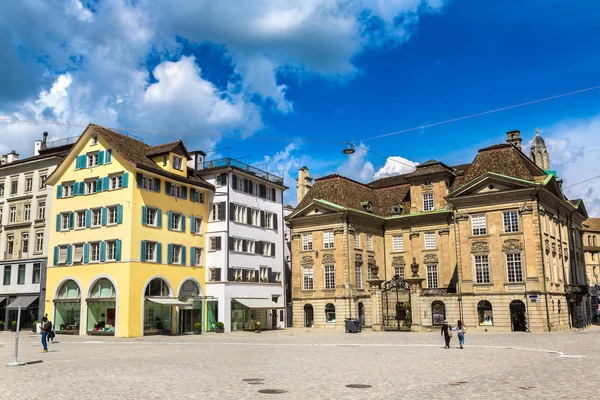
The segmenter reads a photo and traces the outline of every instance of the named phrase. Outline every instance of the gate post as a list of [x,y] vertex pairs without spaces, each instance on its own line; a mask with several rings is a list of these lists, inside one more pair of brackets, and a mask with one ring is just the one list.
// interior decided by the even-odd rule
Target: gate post
[[412,317],[411,331],[423,331],[421,304],[422,286],[422,282],[426,279],[420,278],[418,274],[419,266],[416,262],[416,258],[413,258],[413,261],[411,265],[412,276],[404,280],[409,283],[410,287],[411,319]]
[[384,280],[376,279],[368,279],[367,282],[369,286],[370,297],[372,302],[371,307],[372,317],[372,331],[381,331],[383,323],[382,312],[382,302],[381,285]]

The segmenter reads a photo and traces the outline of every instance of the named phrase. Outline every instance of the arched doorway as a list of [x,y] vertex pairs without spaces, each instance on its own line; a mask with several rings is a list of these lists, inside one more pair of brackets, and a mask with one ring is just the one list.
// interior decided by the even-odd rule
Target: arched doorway
[[492,306],[490,302],[486,300],[483,300],[479,302],[477,307],[478,311],[478,320],[480,326],[493,326],[493,313]]
[[115,334],[116,324],[116,290],[112,282],[106,278],[101,278],[93,285],[90,291],[89,296],[86,300],[87,304],[87,332],[91,335],[107,335],[111,336]]
[[77,282],[71,279],[69,279],[62,283],[54,300],[55,312],[53,325],[56,333],[71,334],[79,334],[80,330],[81,306],[81,290]]
[[[179,300],[188,304],[187,305],[179,307],[179,316],[178,333],[183,334],[189,334],[198,331],[198,334],[202,329],[202,314],[203,302],[201,296],[201,289],[199,284],[193,279],[188,279],[183,282],[179,291]],[[200,329],[196,330],[193,326],[198,323],[200,324]]]
[[364,326],[365,324],[365,313],[364,304],[361,302],[359,302],[358,305],[358,317],[361,322],[361,325]]
[[328,303],[325,307],[325,311],[326,321],[328,323],[335,323],[336,321],[335,307],[332,303]]
[[520,331],[525,332],[527,328],[526,325],[526,310],[525,305],[522,301],[518,300],[513,300],[510,304],[510,310],[512,331]]
[[169,333],[172,329],[172,306],[171,304],[173,299],[169,297],[171,292],[169,284],[163,278],[153,278],[147,285],[144,292],[144,335],[151,334]]
[[441,301],[437,300],[433,302],[432,303],[431,307],[432,319],[432,325],[441,325],[444,323],[445,317],[445,304]]
[[307,327],[313,327],[314,323],[314,315],[313,306],[310,304],[306,304],[304,307],[304,326]]

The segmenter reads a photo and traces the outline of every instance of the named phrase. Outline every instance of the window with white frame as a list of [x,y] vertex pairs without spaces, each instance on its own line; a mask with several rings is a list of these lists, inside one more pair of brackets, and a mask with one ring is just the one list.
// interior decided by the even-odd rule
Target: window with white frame
[[182,224],[182,215],[177,213],[172,213],[171,216],[171,229],[176,230],[181,230]]
[[373,235],[371,234],[367,234],[366,238],[367,244],[367,250],[372,251],[373,249]]
[[405,274],[404,267],[394,267],[394,274],[396,277],[397,275],[399,279],[403,279],[405,278]]
[[154,191],[154,178],[147,176],[143,175],[141,181],[141,186],[142,188],[150,191]]
[[304,267],[303,270],[303,289],[306,290],[313,290],[314,288],[314,275],[313,268],[311,267]]
[[63,188],[62,193],[62,197],[71,197],[73,194],[73,183],[68,183],[70,184],[63,184],[62,187]]
[[486,215],[484,214],[478,214],[480,215],[475,215],[471,216],[472,228],[472,235],[476,236],[479,235],[486,235],[487,233],[487,226]]
[[361,247],[360,234],[359,232],[355,232],[354,235],[354,248],[356,249],[360,249]]
[[67,259],[67,255],[68,249],[67,245],[63,245],[59,246],[59,252],[58,263],[61,264],[66,264]]
[[14,234],[8,234],[7,237],[7,243],[6,252],[8,255],[12,255],[14,252]]
[[38,202],[37,218],[38,220],[42,220],[45,219],[45,202],[43,201],[42,201]]
[[117,224],[118,222],[118,207],[116,206],[111,206],[107,208],[108,220],[108,224],[110,225]]
[[246,252],[254,254],[255,252],[255,241],[253,240],[247,240],[247,248]]
[[111,190],[118,189],[122,188],[122,175],[116,175],[114,176],[110,176],[110,188]]
[[425,193],[427,194],[423,194],[423,210],[425,211],[429,211],[434,210],[434,197],[432,193]]
[[92,217],[91,226],[93,227],[97,227],[101,225],[101,209],[95,209],[91,210]]
[[428,288],[438,288],[438,265],[436,264],[429,264],[426,266],[427,274],[427,280]]
[[265,212],[265,227],[269,229],[274,229],[274,220],[273,213],[269,212]]
[[37,253],[42,252],[43,252],[44,237],[44,233],[42,232],[36,232],[36,246],[35,250]]
[[173,164],[173,168],[181,171],[183,168],[183,159],[180,157],[173,155],[173,161],[172,159]]
[[80,211],[77,211],[76,214],[76,228],[85,228],[86,226],[86,211],[84,210]]
[[61,216],[61,230],[69,230],[69,213],[62,213]]
[[247,221],[247,207],[245,206],[234,204],[233,207],[234,214],[233,217],[233,221],[235,222],[242,223],[246,223]]
[[147,242],[149,241],[145,242],[146,246],[145,247],[145,260],[148,261],[156,261],[156,251],[157,243],[155,242]]
[[46,173],[40,173],[39,180],[39,187],[40,189],[44,189],[46,187],[46,183],[47,175]]
[[519,232],[519,224],[518,215],[517,211],[511,211],[507,212],[504,212],[503,215],[504,233],[516,232]]
[[73,247],[73,256],[72,260],[74,264],[83,263],[84,253],[84,246],[83,242],[78,244],[74,244]]
[[272,243],[268,242],[263,242],[263,255],[267,256],[271,256],[271,251]]
[[260,210],[256,209],[252,209],[252,225],[256,226],[260,226]]
[[509,283],[516,283],[523,282],[523,270],[521,257],[521,253],[508,253],[506,255],[507,278]]
[[23,220],[26,221],[30,221],[31,217],[31,205],[32,204],[28,203],[24,205],[24,211],[23,216],[24,214]]
[[202,234],[202,218],[198,217],[193,217],[194,221],[194,227],[195,229],[193,233],[198,234]]
[[201,248],[196,247],[195,249],[194,247],[194,256],[193,260],[195,261],[195,266],[201,266],[202,264],[202,253],[203,249]]
[[16,222],[16,206],[12,205],[14,206],[10,206],[9,211],[9,222],[12,223]]
[[5,187],[4,183],[0,183],[0,197],[4,196],[5,188]]
[[243,246],[243,240],[239,238],[234,238],[233,241],[233,251],[240,252],[242,252]]
[[222,212],[223,203],[213,203],[211,215],[210,213],[210,220],[213,221],[220,221]]
[[98,181],[94,179],[94,180],[85,181],[85,194],[91,194],[96,193],[97,182]]
[[116,247],[116,241],[112,240],[106,242],[106,260],[109,261],[115,261],[117,252]]
[[21,236],[21,251],[23,254],[27,254],[29,251],[29,234],[27,233],[22,233]]
[[18,178],[16,179],[11,181],[11,194],[16,194],[18,191]]
[[33,183],[33,177],[27,177],[25,183],[25,190],[26,192],[30,192],[32,191]]
[[89,258],[90,262],[99,262],[100,260],[100,243],[98,242],[93,242],[89,244]]
[[158,218],[157,213],[157,209],[148,207],[147,209],[146,207],[146,217],[147,225],[152,226],[157,226],[157,222]]
[[312,233],[308,233],[306,234],[302,234],[302,247],[303,251],[309,251],[313,249],[312,237]]
[[217,269],[215,268],[210,268],[209,271],[209,276],[208,280],[211,282],[215,282],[217,279]]
[[171,259],[173,264],[181,264],[182,260],[181,256],[182,250],[182,246],[178,245],[172,245],[172,257]]
[[220,237],[214,237],[214,236],[209,238],[209,251],[217,251],[221,250],[220,245]]
[[361,289],[363,288],[362,279],[362,265],[359,263],[355,263],[355,279],[356,287],[357,289]]
[[490,283],[490,270],[489,259],[488,255],[474,255],[475,272],[476,278],[476,283],[481,284],[485,284]]
[[262,283],[268,282],[268,267],[266,266],[260,266],[259,269],[260,278],[260,282],[264,282]]
[[98,152],[93,152],[95,153],[88,153],[87,156],[87,160],[86,165],[89,169],[89,167],[94,167],[98,165]]
[[392,243],[393,251],[396,252],[400,252],[404,251],[403,235],[394,235],[392,238]]
[[330,249],[334,248],[334,232],[332,231],[327,231],[323,232],[323,248],[328,249]]
[[335,267],[332,265],[327,265],[324,267],[325,275],[325,289],[335,289]]
[[425,232],[424,235],[424,246],[425,250],[436,249],[437,245],[435,232]]

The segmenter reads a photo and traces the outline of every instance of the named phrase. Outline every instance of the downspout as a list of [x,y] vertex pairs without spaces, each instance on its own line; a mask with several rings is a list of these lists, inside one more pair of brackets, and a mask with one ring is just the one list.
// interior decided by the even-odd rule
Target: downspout
[[[227,245],[226,260],[226,265],[227,269],[226,276],[228,281],[230,265],[229,263],[230,257],[230,251],[233,249],[230,249],[230,221],[231,217],[230,212],[229,187],[231,178],[230,173],[232,169],[227,169],[226,188],[226,206],[225,210],[226,216],[226,232],[227,236],[226,241]],[[231,331],[231,317],[232,313],[231,306],[232,302],[230,297],[229,302],[229,316],[223,315],[222,318],[225,318],[225,321],[229,320],[229,331]],[[226,305],[225,300],[227,297],[228,287],[226,284],[223,292],[224,292],[224,309],[227,310],[227,303]],[[216,184],[216,178],[215,181]]]
[[[454,211],[453,215],[453,219],[455,242],[456,262],[458,279],[457,284],[457,292],[459,303],[459,316],[462,322],[464,321],[463,316],[463,304],[461,294],[462,271],[462,267],[460,245],[460,233],[459,233],[456,220],[457,220],[458,210],[453,206]],[[476,317],[479,318],[479,316]]]
[[382,223],[383,240],[384,262],[384,281],[387,281],[387,261],[386,242],[386,237],[385,232],[386,234],[385,225],[385,219]]
[[[283,326],[287,327],[288,314],[287,299],[287,289],[287,278],[286,280],[287,269],[285,253],[286,251],[287,245],[285,241],[285,222],[283,194],[283,189],[281,192],[281,217],[279,218],[281,221],[281,228],[277,227],[278,231],[281,236],[281,242],[282,262],[281,266],[282,266],[281,278],[283,299],[283,304],[285,308]],[[291,266],[291,250],[290,252],[290,268]],[[290,232],[290,241],[291,239],[291,230]],[[277,313],[277,309],[273,312]]]
[[540,247],[542,258],[542,267],[544,287],[545,305],[546,310],[547,322],[548,331],[551,332],[548,303],[548,297],[546,277],[545,269],[546,263],[544,252],[541,220],[540,213],[539,193],[536,193],[536,198],[538,217],[538,231],[540,242]]
[[347,212],[344,214],[346,221],[346,235],[347,257],[347,269],[348,277],[347,281],[348,289],[348,302],[349,300],[348,309],[349,314],[348,318],[352,318],[352,303],[351,280],[351,272],[350,259],[351,255],[350,255],[349,232],[349,220]]
[[[565,292],[565,301],[566,299],[566,291],[567,283],[564,258],[564,253],[560,254],[563,276],[563,288]],[[558,216],[558,221],[559,237],[561,249],[562,251],[563,239],[563,234],[562,236],[563,231],[560,225],[560,211],[557,212]],[[570,315],[569,311],[566,312],[568,313],[568,317],[569,329],[571,329],[572,328],[570,319]],[[568,301],[566,301],[567,311],[569,308],[568,305]],[[566,213],[564,217],[567,217]]]

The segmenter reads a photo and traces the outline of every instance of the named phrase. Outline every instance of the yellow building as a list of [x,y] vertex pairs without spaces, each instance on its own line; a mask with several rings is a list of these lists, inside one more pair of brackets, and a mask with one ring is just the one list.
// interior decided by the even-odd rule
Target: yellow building
[[181,140],[158,146],[150,146],[132,137],[90,123],[60,166],[47,179],[48,184],[54,186],[51,214],[53,219],[49,241],[50,246],[46,287],[46,309],[58,333],[115,335],[121,337],[135,337],[153,333],[177,333],[192,332],[194,323],[203,321],[205,278],[203,242],[208,212],[208,201],[215,188],[188,170],[189,155]]

